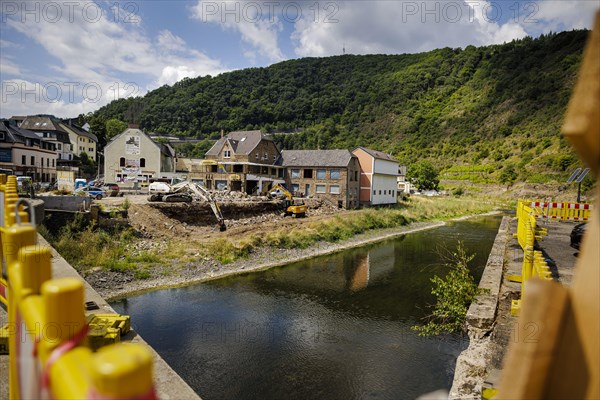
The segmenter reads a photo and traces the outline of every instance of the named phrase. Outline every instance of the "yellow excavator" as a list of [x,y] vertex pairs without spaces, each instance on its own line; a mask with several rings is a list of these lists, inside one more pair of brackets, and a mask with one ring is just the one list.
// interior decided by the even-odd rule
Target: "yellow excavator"
[[271,188],[270,193],[271,197],[282,199],[283,215],[285,216],[302,217],[306,217],[307,207],[302,200],[294,200],[293,195],[279,183]]

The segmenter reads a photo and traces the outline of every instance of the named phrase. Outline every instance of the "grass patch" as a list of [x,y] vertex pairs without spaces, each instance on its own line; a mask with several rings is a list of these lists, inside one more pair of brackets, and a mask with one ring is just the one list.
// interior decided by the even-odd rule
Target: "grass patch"
[[356,235],[375,230],[393,228],[407,225],[412,222],[422,222],[436,220],[445,220],[467,215],[487,213],[501,204],[483,196],[469,197],[420,197],[414,196],[408,200],[399,203],[395,208],[372,208],[353,211],[343,216],[336,216],[312,223],[307,226],[276,230],[265,235],[249,235],[238,241],[222,238],[218,239],[206,247],[205,254],[224,264],[230,263],[242,258],[250,257],[254,249],[262,246],[278,249],[305,249],[319,242],[335,243],[349,239]]
[[112,271],[122,272],[131,271],[138,279],[150,278],[149,267],[163,262],[162,257],[153,251],[143,251],[134,255],[127,253],[127,246],[135,240],[133,231],[129,229],[110,231],[99,229],[93,224],[89,224],[79,213],[75,218],[65,225],[56,235],[52,235],[45,226],[40,227],[39,231],[64,258],[80,272],[85,272],[98,267]]

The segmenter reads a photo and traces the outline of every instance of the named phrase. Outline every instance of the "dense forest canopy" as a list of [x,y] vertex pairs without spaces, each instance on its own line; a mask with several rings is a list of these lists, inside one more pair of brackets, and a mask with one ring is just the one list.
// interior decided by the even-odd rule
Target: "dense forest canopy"
[[352,148],[359,145],[389,152],[406,164],[427,158],[438,168],[454,174],[487,174],[510,165],[518,170],[529,169],[528,176],[540,173],[563,173],[578,162],[560,134],[560,126],[576,77],[588,31],[580,30],[517,40],[505,44],[461,49],[445,48],[418,54],[386,55],[349,55],[291,60],[261,68],[248,68],[211,77],[186,78],[172,86],[164,86],[150,92],[143,97],[117,100],[84,117],[100,137],[106,140],[106,124],[110,119],[139,123],[145,131],[207,140],[197,149],[190,147],[186,150],[197,156],[223,131],[258,129],[274,133],[276,142],[284,149],[329,148]]

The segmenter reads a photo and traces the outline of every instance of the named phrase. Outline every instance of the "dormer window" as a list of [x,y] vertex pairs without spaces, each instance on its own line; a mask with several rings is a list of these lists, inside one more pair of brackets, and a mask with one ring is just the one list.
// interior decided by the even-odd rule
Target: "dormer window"
[[231,151],[229,150],[225,150],[224,153],[224,158],[230,158],[231,156]]

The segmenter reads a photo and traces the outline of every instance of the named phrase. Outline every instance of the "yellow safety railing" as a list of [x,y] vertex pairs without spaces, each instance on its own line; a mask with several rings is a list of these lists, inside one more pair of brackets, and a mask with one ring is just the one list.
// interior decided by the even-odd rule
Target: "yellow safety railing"
[[2,279],[7,291],[3,301],[8,307],[9,358],[9,399],[61,399],[65,398],[82,399],[129,399],[152,400],[156,398],[152,374],[152,354],[146,346],[138,344],[120,343],[103,347],[94,353],[88,344],[89,319],[84,315],[84,289],[81,281],[73,278],[52,279],[50,248],[37,245],[37,230],[32,220],[34,214],[30,203],[28,214],[24,209],[25,200],[18,198],[16,177],[0,175],[0,226],[1,256],[6,273]]
[[515,235],[518,240],[520,246],[523,250],[523,258],[521,275],[509,275],[508,279],[512,281],[521,283],[521,300],[512,300],[511,311],[511,315],[518,315],[520,310],[521,302],[525,295],[526,281],[532,277],[537,277],[543,279],[552,280],[552,275],[547,263],[544,258],[542,252],[534,250],[535,240],[541,240],[547,233],[547,229],[537,227],[536,214],[534,208],[530,207],[531,202],[523,200],[519,200],[517,207],[517,234]]

